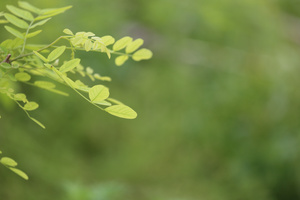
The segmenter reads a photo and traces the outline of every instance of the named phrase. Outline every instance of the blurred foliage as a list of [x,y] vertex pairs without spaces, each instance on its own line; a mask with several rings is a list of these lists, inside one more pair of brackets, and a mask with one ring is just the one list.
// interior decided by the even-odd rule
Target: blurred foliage
[[[242,1],[222,0],[191,0],[181,1],[159,0],[148,1],[142,0],[105,1],[85,0],[63,0],[41,1],[33,0],[29,2],[41,7],[59,7],[70,5],[75,6],[64,15],[52,20],[44,38],[47,42],[63,30],[65,23],[74,31],[91,31],[99,35],[115,33],[114,37],[125,35],[144,38],[147,47],[154,52],[153,60],[140,63],[127,62],[124,67],[115,67],[103,57],[96,57],[82,53],[82,62],[113,78],[110,88],[139,113],[139,117],[132,121],[118,119],[96,111],[75,95],[67,98],[53,95],[26,86],[22,86],[40,102],[40,110],[35,113],[47,127],[45,131],[28,122],[20,112],[3,99],[6,106],[1,106],[0,145],[7,156],[13,156],[32,179],[28,182],[13,177],[5,170],[0,170],[0,199],[48,200],[57,199],[144,200],[227,200],[244,199],[283,200],[300,198],[299,119],[300,95],[298,91],[300,64],[299,54],[300,34],[300,8],[295,0],[246,0]],[[0,0],[1,9],[12,0]],[[7,33],[1,28],[1,37]]]

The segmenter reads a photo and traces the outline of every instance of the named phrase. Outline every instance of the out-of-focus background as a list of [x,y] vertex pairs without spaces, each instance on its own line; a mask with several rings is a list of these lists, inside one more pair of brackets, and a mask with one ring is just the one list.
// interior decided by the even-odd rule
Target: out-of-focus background
[[[66,88],[72,96],[64,97],[33,88],[23,87],[30,94],[29,98],[40,103],[40,108],[32,114],[45,124],[47,129],[43,130],[27,118],[25,114],[11,102],[2,100],[0,110],[2,118],[0,122],[0,147],[4,154],[17,160],[21,169],[28,173],[30,180],[26,182],[0,165],[0,200],[179,200],[289,200],[300,199],[300,121],[300,48],[300,2],[293,0],[245,0],[241,1],[227,0],[118,0],[113,1],[99,0],[53,0],[49,1],[29,0],[32,4],[40,8],[59,7],[73,5],[72,9],[48,22],[43,32],[35,41],[48,44],[60,35],[65,27],[75,31],[90,31],[99,36],[110,34],[117,38],[128,35],[145,39],[145,46],[154,52],[153,60],[138,62],[128,61],[123,67],[117,67],[106,56],[92,53],[80,53],[84,66],[90,66],[102,75],[112,76],[113,81],[109,85],[112,95],[135,109],[139,115],[135,121],[116,118],[98,110]],[[1,0],[0,6],[3,11],[6,4],[17,4],[16,0]],[[0,32],[1,38],[9,36],[2,26]]]

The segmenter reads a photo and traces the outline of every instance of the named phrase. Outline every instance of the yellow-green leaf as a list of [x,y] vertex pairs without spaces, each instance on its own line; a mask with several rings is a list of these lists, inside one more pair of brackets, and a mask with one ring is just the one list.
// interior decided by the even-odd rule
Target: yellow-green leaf
[[134,53],[132,57],[133,60],[137,61],[150,59],[152,57],[153,53],[148,49],[142,48],[144,49],[141,49]]
[[115,64],[118,66],[120,66],[124,64],[127,59],[128,61],[129,56],[128,58],[128,55],[123,55],[116,57],[115,62]]
[[84,47],[86,51],[90,51],[92,48],[93,44],[90,40],[86,40],[85,45],[84,43]]
[[34,19],[36,20],[40,20],[54,16],[62,13],[71,8],[73,7],[71,6],[66,6],[68,7],[50,9],[46,9],[41,11],[42,13],[43,14],[38,17]]
[[5,29],[10,33],[18,38],[23,39],[24,39],[24,35],[20,32],[9,26],[5,26]]
[[42,60],[47,63],[50,61],[47,59],[42,55],[36,51],[33,51],[34,54]]
[[122,118],[129,119],[135,119],[137,117],[137,113],[134,110],[127,106],[123,105],[114,105],[112,106],[111,106],[107,108],[105,108],[105,111],[111,114],[112,115]]
[[66,46],[61,46],[55,49],[49,54],[47,58],[49,61],[53,61],[63,54],[66,48]]
[[28,81],[32,78],[31,77],[28,73],[24,72],[18,72],[20,73],[16,73],[15,76],[16,80],[24,82]]
[[71,60],[65,63],[60,67],[59,71],[63,73],[66,72],[70,71],[71,70],[77,66],[78,64],[79,66],[80,60],[81,59],[75,59]]
[[74,35],[72,31],[69,29],[64,29],[63,32],[68,35]]
[[21,8],[28,10],[37,14],[40,14],[41,10],[38,8],[32,5],[27,2],[23,1],[19,1],[18,4]]
[[31,111],[36,109],[40,106],[35,102],[31,101],[31,102],[26,103],[23,108],[25,109],[23,110]]
[[92,102],[94,103],[105,106],[109,106],[113,105],[109,102],[104,100],[100,101]]
[[45,129],[45,126],[40,122],[34,118],[32,117],[29,118],[37,124],[44,129]]
[[128,36],[124,37],[115,42],[115,44],[113,46],[113,51],[118,51],[124,48],[130,43],[132,42],[132,38]]
[[5,24],[9,22],[6,20],[0,20],[0,24]]
[[28,23],[23,20],[22,20],[17,17],[15,17],[15,16],[8,13],[4,14],[4,17],[11,23],[18,27],[23,29],[27,29],[29,25],[28,24]]
[[9,169],[13,171],[15,173],[21,177],[26,180],[28,180],[28,178],[27,174],[22,171],[21,170],[16,168],[10,167]]
[[9,11],[15,15],[19,17],[29,21],[33,21],[34,19],[33,15],[29,12],[25,10],[21,9],[11,5],[8,5],[6,6]]
[[112,36],[108,35],[101,37],[101,40],[105,46],[107,46],[112,44],[116,41],[115,40]]
[[2,157],[4,158],[1,158],[0,162],[6,166],[10,167],[14,167],[17,166],[17,162],[12,159],[7,157]]
[[34,24],[29,28],[32,29],[38,26],[40,26],[44,24],[49,20],[52,18],[49,18],[45,19]]
[[54,83],[46,81],[35,81],[34,84],[39,87],[42,88],[48,89],[52,89],[56,87],[56,85]]
[[127,46],[125,51],[127,52],[125,53],[131,53],[135,51],[141,46],[142,46],[144,42],[143,39],[139,39],[141,38],[137,39],[132,42]]
[[94,103],[101,102],[109,97],[109,89],[106,87],[102,85],[97,85],[90,88],[89,92],[89,96],[90,100]]
[[18,101],[22,101],[25,102],[27,101],[26,95],[23,93],[18,93],[16,94],[15,94],[13,98]]
[[35,36],[42,32],[42,30],[37,30],[37,31],[30,33],[25,36],[25,38],[30,38]]

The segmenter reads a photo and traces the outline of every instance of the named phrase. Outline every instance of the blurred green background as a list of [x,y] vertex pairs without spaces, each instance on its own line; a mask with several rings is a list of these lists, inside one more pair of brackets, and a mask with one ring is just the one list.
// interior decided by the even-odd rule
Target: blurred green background
[[[73,5],[72,9],[48,22],[43,33],[36,41],[42,43],[52,42],[66,27],[74,31],[90,31],[99,36],[110,34],[117,38],[127,35],[146,40],[144,46],[153,50],[154,56],[152,60],[139,62],[128,61],[123,67],[117,67],[105,55],[81,53],[83,65],[93,67],[99,74],[111,76],[113,80],[109,85],[112,95],[135,109],[139,115],[136,120],[123,120],[99,111],[66,88],[64,89],[73,95],[65,97],[23,86],[31,99],[40,103],[40,109],[32,114],[45,124],[47,129],[43,130],[27,118],[24,113],[10,102],[3,101],[0,107],[0,147],[4,154],[17,160],[21,169],[28,173],[30,180],[26,182],[0,165],[0,200],[194,200],[277,200],[300,199],[300,122],[300,78],[300,7],[298,1],[290,0],[184,0],[117,0],[113,1],[101,0],[56,0],[46,1],[30,0],[29,2],[41,8],[58,7]],[[16,0],[1,0],[0,9],[5,10],[5,4],[17,4]],[[0,33],[1,38],[9,36],[1,26]]]

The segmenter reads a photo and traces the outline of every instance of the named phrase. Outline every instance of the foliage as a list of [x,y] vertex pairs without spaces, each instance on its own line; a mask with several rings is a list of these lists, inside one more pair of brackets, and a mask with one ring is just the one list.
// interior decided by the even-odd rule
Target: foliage
[[[45,24],[53,17],[64,12],[73,6],[69,6],[60,8],[42,9],[36,7],[27,2],[19,1],[18,6],[8,5],[6,7],[9,12],[0,12],[1,19],[0,23],[9,24],[4,26],[7,31],[16,38],[12,39],[6,39],[0,45],[0,93],[6,95],[18,105],[26,114],[31,120],[43,128],[46,128],[41,122],[31,116],[30,112],[36,110],[40,105],[36,102],[28,99],[26,94],[16,89],[15,84],[17,82],[40,88],[61,95],[68,96],[67,93],[56,88],[56,83],[64,84],[69,87],[94,106],[110,114],[121,118],[130,119],[136,118],[137,114],[133,109],[117,100],[110,97],[110,92],[108,87],[102,84],[97,84],[89,86],[79,79],[71,78],[72,74],[77,74],[83,77],[88,77],[93,81],[98,80],[103,82],[108,81],[112,81],[110,77],[98,75],[91,67],[84,67],[80,59],[76,57],[76,51],[96,52],[105,53],[110,59],[112,54],[116,54],[115,63],[118,67],[122,65],[131,57],[135,61],[150,59],[152,56],[152,52],[146,48],[139,49],[143,44],[143,40],[139,38],[134,41],[132,37],[126,36],[116,41],[114,37],[107,35],[100,38],[91,32],[78,32],[74,34],[71,30],[67,29],[62,30],[65,35],[60,36],[51,43],[47,45],[43,45],[28,43],[29,39],[38,35],[42,32],[42,29],[36,30]],[[5,162],[9,158],[2,158],[1,163],[8,167],[13,171],[25,178],[19,170],[14,168],[16,166]],[[69,59],[61,59],[68,50],[70,54]],[[58,43],[64,40],[67,43],[63,45]],[[112,44],[112,48],[108,47]]]

